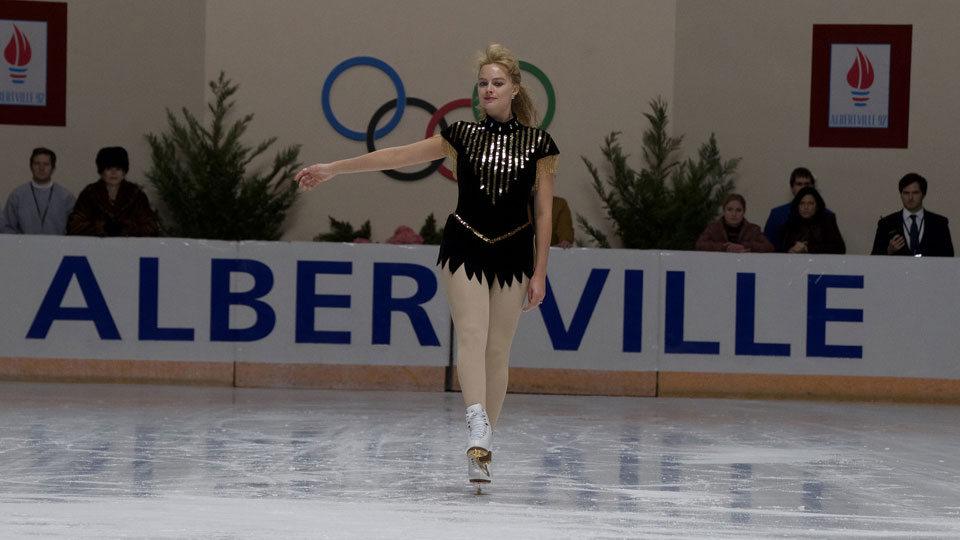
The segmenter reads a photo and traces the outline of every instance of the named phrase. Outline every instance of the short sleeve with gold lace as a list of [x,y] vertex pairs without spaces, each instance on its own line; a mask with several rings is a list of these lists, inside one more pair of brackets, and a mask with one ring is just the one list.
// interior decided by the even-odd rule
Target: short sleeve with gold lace
[[[559,151],[551,136],[546,131],[521,125],[515,118],[507,123],[494,122],[488,119],[486,123],[474,123],[459,121],[442,131],[444,155],[450,159],[450,167],[456,178],[458,161],[462,159],[469,159],[474,165],[475,172],[483,179],[494,174],[503,175],[506,170],[517,174],[532,163],[536,163],[536,180],[543,174],[556,174]],[[494,143],[499,138],[505,138],[504,144]]]

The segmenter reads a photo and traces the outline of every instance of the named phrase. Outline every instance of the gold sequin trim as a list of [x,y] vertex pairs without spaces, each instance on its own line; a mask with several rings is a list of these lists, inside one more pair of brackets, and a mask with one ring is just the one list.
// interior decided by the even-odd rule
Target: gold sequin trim
[[492,239],[482,234],[464,220],[457,214],[453,213],[452,215],[466,228],[476,236],[482,240],[490,244],[496,243],[512,236],[531,225],[531,221],[529,220],[524,224],[509,232]]
[[539,186],[539,180],[542,174],[556,174],[559,155],[554,154],[554,155],[544,157],[539,159],[537,162],[536,178],[533,190],[536,191]]
[[[456,125],[451,133],[451,139],[462,142],[463,151],[479,181],[479,188],[489,195],[494,206],[500,197],[509,192],[511,185],[525,168],[535,165],[531,162],[536,154],[542,154],[550,149],[550,138],[545,132],[524,126],[509,133],[495,133],[481,125],[462,122]],[[556,168],[556,159],[546,161],[548,167]],[[547,158],[542,158],[536,165],[538,174],[540,170],[539,162]]]
[[547,156],[542,158],[537,161],[537,176],[544,174],[556,174],[559,155],[555,155]]
[[[451,160],[451,165],[449,168],[453,175],[455,180],[457,177],[457,153],[453,146],[446,139],[441,137],[442,144],[442,148],[445,156]],[[434,136],[440,136],[439,134]]]

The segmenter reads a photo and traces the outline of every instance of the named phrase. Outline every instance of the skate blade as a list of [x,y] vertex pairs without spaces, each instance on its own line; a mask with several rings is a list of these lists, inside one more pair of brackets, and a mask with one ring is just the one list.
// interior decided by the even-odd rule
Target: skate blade
[[475,495],[482,495],[482,488],[490,484],[490,480],[477,480],[471,479],[470,482],[472,485],[476,487]]
[[471,447],[466,452],[468,457],[472,459],[476,459],[480,460],[487,457],[491,453],[487,450],[479,447]]

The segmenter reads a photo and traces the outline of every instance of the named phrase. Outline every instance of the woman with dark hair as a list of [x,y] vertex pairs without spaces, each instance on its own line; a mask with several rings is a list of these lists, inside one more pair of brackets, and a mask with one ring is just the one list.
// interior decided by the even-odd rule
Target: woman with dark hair
[[722,217],[714,222],[709,223],[694,245],[698,251],[715,251],[740,253],[753,252],[774,252],[774,247],[763,234],[758,225],[748,222],[745,217],[745,200],[740,194],[732,193],[725,198],[722,207]]
[[78,196],[72,212],[68,219],[66,234],[105,237],[157,236],[159,229],[158,220],[143,190],[136,184],[127,180],[126,175],[129,170],[129,159],[126,150],[121,147],[106,147],[99,150],[96,157],[96,166],[101,179],[86,186]]
[[825,212],[825,204],[823,198],[814,187],[806,187],[797,192],[792,204],[788,220],[780,231],[781,243],[785,252],[790,253],[824,253],[841,254],[845,253],[845,243],[838,228],[835,215]]

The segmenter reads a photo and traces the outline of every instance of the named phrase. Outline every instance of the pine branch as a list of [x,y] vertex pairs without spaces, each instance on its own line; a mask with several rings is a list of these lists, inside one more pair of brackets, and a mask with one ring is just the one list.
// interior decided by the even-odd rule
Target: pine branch
[[247,167],[277,141],[276,137],[271,137],[251,148],[240,142],[255,115],[248,114],[232,122],[227,120],[236,103],[231,99],[239,89],[221,72],[218,79],[208,83],[214,99],[206,105],[211,114],[210,126],[205,126],[186,108],[181,109],[182,121],[167,109],[167,133],[146,135],[151,150],[152,166],[146,176],[155,187],[163,206],[172,218],[172,225],[167,229],[176,236],[233,240],[247,239],[274,240],[282,236],[284,218],[297,197],[296,184],[289,180],[298,167],[299,145],[284,148],[276,154],[268,171],[247,174]]
[[[720,154],[714,135],[699,148],[697,159],[677,160],[675,156],[681,149],[684,136],[671,136],[666,129],[669,124],[666,101],[658,98],[650,102],[651,112],[643,114],[650,124],[642,137],[642,168],[637,172],[628,165],[628,156],[617,139],[621,132],[614,132],[605,138],[601,151],[611,171],[603,180],[597,167],[586,158],[582,158],[593,180],[592,185],[622,246],[634,249],[692,249],[696,239],[708,222],[716,218],[723,198],[733,190],[736,171],[741,158],[724,161]],[[600,230],[578,214],[578,223],[599,247],[609,247],[609,242]]]
[[369,219],[362,225],[359,230],[355,230],[353,225],[346,221],[339,221],[329,215],[330,225],[330,232],[316,235],[313,240],[323,242],[352,242],[358,238],[370,239],[371,233],[371,225]]
[[423,239],[423,244],[428,245],[438,245],[441,243],[443,232],[443,228],[437,226],[437,221],[435,218],[433,213],[429,214],[419,232],[419,234]]
[[577,222],[588,235],[593,238],[597,245],[597,247],[605,248],[609,248],[611,247],[607,237],[603,232],[589,224],[589,223],[579,212],[577,215]]

